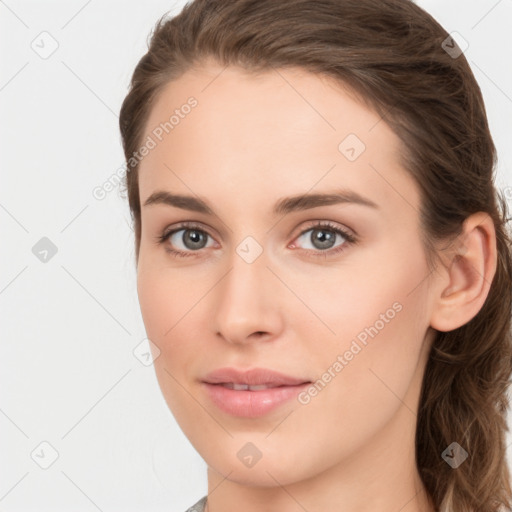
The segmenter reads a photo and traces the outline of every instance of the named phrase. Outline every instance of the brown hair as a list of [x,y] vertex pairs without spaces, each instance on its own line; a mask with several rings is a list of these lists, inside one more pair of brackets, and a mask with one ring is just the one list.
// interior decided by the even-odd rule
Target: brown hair
[[[511,315],[512,265],[505,198],[494,187],[496,152],[489,130],[482,94],[465,57],[444,50],[454,46],[447,32],[426,12],[409,0],[196,0],[187,4],[175,18],[162,17],[155,26],[148,50],[137,65],[120,112],[120,128],[127,163],[140,146],[151,106],[164,85],[211,57],[222,65],[233,65],[254,73],[293,66],[330,77],[346,86],[384,119],[404,143],[403,164],[417,182],[421,193],[422,234],[430,266],[436,257],[435,242],[454,238],[461,233],[462,222],[474,212],[485,211],[494,219],[498,257],[497,268],[487,299],[478,314],[464,326],[449,332],[436,331],[423,382],[416,429],[416,464],[435,510],[492,512],[510,506],[512,501],[505,447],[507,394],[512,368]],[[126,186],[134,227],[137,264],[140,244],[141,217],[137,167],[126,173]],[[443,459],[441,453],[455,440],[470,456],[454,470]]]

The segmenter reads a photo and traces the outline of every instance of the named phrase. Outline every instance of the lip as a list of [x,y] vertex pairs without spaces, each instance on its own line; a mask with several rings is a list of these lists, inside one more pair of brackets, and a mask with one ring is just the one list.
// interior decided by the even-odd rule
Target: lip
[[[206,375],[202,381],[202,385],[211,401],[223,411],[233,416],[253,418],[267,414],[290,400],[311,383],[308,379],[292,377],[267,368],[253,368],[249,370],[239,370],[235,368],[220,368]],[[225,387],[221,384],[242,384],[252,386],[269,386],[265,389],[253,390],[238,390]]]
[[311,382],[307,379],[294,377],[266,368],[254,368],[247,370],[241,370],[231,367],[225,367],[213,371],[209,373],[204,377],[203,381],[211,384],[228,383],[245,384],[253,386],[261,385],[278,386],[293,386],[307,382]]

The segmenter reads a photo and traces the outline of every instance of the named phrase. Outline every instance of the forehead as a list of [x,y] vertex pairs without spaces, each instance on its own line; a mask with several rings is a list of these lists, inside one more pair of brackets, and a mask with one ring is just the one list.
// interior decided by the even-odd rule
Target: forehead
[[[324,75],[314,74],[299,68],[275,69],[256,73],[234,66],[221,67],[209,60],[204,65],[194,67],[177,79],[170,82],[162,89],[151,110],[146,126],[147,135],[161,123],[169,120],[173,113],[184,108],[191,97],[198,103],[185,117],[200,118],[203,130],[216,128],[216,132],[222,131],[228,135],[242,139],[249,126],[261,137],[271,141],[276,129],[283,129],[279,143],[287,142],[289,134],[295,140],[300,136],[304,137],[341,136],[348,128],[362,136],[374,129],[377,124],[381,124],[380,129],[375,131],[376,136],[385,132],[390,138],[395,137],[378,114],[364,106],[356,98],[355,93],[342,83]],[[181,123],[184,119],[182,115],[172,130],[174,135],[184,132],[188,123]]]
[[376,112],[363,105],[350,90],[326,77],[295,68],[272,70],[257,74],[235,67],[222,67],[211,62],[189,71],[163,88],[152,108],[146,125],[143,140],[153,139],[155,146],[140,164],[139,186],[141,202],[157,188],[165,188],[189,194],[215,195],[220,180],[224,191],[234,191],[241,202],[250,202],[259,191],[279,196],[305,192],[316,186],[340,185],[353,189],[371,189],[376,201],[396,195],[397,189],[414,199],[416,192],[411,178],[400,168],[399,154],[402,149],[400,140]]

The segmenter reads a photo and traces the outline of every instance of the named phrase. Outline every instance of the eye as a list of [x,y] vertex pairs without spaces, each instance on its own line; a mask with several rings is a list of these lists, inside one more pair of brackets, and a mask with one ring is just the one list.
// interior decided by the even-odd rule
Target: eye
[[[350,234],[346,231],[335,225],[329,222],[319,222],[310,227],[302,232],[295,240],[302,241],[300,245],[309,243],[311,247],[301,247],[311,253],[312,256],[324,256],[336,254],[346,249],[348,246],[356,243],[356,237]],[[293,242],[292,247],[296,246],[296,242]],[[336,245],[338,239],[340,243]]]
[[212,238],[209,234],[198,226],[194,224],[184,223],[178,227],[170,231],[166,231],[157,237],[157,243],[162,244],[169,242],[165,247],[166,251],[177,257],[184,257],[195,256],[194,252],[198,252],[202,249],[209,247],[207,244],[208,238]]
[[[289,247],[293,248],[297,245],[296,241],[302,240],[301,245],[310,243],[313,248],[303,247],[300,248],[314,256],[320,256],[324,257],[337,254],[345,249],[350,245],[357,243],[357,238],[338,226],[329,222],[316,222],[307,229],[302,232]],[[203,249],[210,247],[215,244],[208,245],[208,239],[214,240],[206,231],[199,226],[193,223],[185,222],[171,230],[166,230],[163,234],[156,237],[158,244],[165,244],[165,250],[174,257],[193,257]],[[337,239],[340,243],[336,245]],[[306,235],[311,232],[309,236]]]

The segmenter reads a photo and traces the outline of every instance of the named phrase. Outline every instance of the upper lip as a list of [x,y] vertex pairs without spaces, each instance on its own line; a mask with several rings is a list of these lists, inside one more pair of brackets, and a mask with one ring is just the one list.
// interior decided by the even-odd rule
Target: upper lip
[[209,373],[204,377],[203,381],[212,384],[232,383],[237,384],[245,384],[251,386],[265,385],[277,387],[278,386],[286,386],[302,384],[310,381],[306,379],[292,377],[276,371],[266,368],[254,368],[247,370],[241,370],[229,367],[217,369]]

